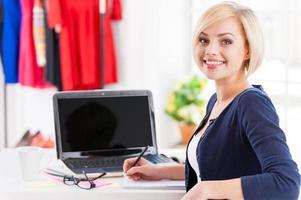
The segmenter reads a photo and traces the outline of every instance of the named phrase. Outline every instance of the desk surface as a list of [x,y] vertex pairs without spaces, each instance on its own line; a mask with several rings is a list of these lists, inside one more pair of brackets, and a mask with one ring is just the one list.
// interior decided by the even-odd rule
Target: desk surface
[[[27,182],[23,181],[21,177],[21,169],[17,158],[17,153],[15,149],[5,149],[0,152],[0,195],[2,200],[22,199],[23,200],[35,200],[66,199],[79,200],[85,199],[94,200],[98,199],[101,200],[108,199],[129,200],[152,200],[156,199],[172,200],[180,199],[184,195],[185,191],[181,190],[147,190],[125,189],[120,184],[124,177],[106,178],[104,179],[113,184],[106,186],[87,191],[74,186],[68,186],[54,182],[45,178],[41,178],[39,181]],[[47,151],[44,155],[52,159],[55,159],[55,151]]]

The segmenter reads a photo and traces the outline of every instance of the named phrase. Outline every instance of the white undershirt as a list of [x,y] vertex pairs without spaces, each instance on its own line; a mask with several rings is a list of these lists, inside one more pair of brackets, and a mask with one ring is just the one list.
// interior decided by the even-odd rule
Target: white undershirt
[[198,179],[198,182],[202,181],[201,180],[200,175],[198,162],[197,161],[196,152],[199,141],[201,137],[201,135],[199,134],[195,135],[194,135],[188,146],[188,160],[191,166],[197,175]]

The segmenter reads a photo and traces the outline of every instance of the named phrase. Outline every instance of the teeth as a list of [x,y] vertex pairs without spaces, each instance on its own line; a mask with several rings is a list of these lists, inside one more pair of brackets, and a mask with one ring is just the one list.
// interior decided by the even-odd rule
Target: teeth
[[219,65],[224,63],[220,61],[219,61],[206,61],[206,64],[211,65]]

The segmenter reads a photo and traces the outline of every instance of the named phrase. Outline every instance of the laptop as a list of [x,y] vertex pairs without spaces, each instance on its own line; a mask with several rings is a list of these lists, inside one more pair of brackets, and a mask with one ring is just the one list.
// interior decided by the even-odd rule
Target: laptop
[[74,174],[91,173],[101,173],[122,172],[123,161],[128,158],[138,156],[146,146],[150,146],[143,157],[154,163],[159,163],[172,162],[172,159],[158,153],[156,137],[154,113],[152,94],[149,90],[90,90],[92,91],[60,92],[56,93],[53,97],[57,156]]

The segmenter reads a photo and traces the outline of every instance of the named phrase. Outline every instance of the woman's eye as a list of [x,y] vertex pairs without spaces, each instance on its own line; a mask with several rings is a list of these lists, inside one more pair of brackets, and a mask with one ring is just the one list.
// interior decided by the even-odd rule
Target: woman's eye
[[227,39],[223,40],[222,39],[222,44],[225,45],[229,45],[233,43],[231,40]]
[[208,44],[209,42],[209,40],[205,38],[201,38],[203,37],[199,38],[199,42],[202,44]]

